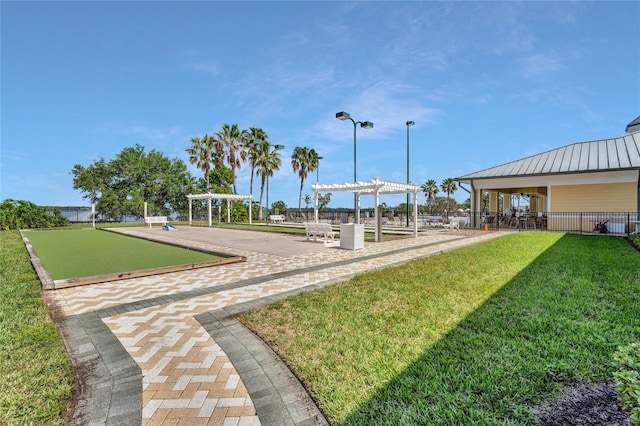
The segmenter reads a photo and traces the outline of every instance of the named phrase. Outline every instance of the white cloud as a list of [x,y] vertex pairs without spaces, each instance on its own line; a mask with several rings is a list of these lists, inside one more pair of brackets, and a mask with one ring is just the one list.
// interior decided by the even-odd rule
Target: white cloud
[[130,125],[124,124],[104,123],[98,130],[101,132],[125,136],[133,136],[138,137],[143,140],[156,141],[161,141],[169,139],[177,135],[181,132],[181,128],[179,126],[175,126],[166,128],[155,128],[137,124]]
[[[411,120],[421,124],[435,124],[443,113],[439,109],[427,106],[420,101],[422,95],[417,88],[396,82],[386,82],[364,89],[358,95],[354,96],[354,100],[345,106],[346,111],[353,114],[352,118],[362,121],[374,121],[374,128],[370,136],[377,138],[383,138],[390,134],[397,132],[399,127],[403,129],[407,120]],[[333,127],[340,123],[335,122]]]
[[182,52],[182,56],[186,58],[184,63],[181,66],[191,71],[193,71],[211,76],[216,76],[221,73],[221,69],[220,65],[217,61],[210,59],[206,55],[195,49],[189,48]]
[[219,64],[213,61],[203,60],[205,61],[194,62],[189,65],[194,71],[212,76],[216,76],[220,74],[221,70]]
[[535,53],[527,56],[520,61],[522,75],[526,78],[536,80],[545,80],[555,75],[564,70],[564,66],[556,54],[552,53],[545,54],[539,53]]

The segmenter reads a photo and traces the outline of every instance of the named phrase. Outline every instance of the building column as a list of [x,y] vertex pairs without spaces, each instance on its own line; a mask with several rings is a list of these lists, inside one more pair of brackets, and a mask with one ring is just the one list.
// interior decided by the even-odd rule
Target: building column
[[494,191],[490,192],[489,193],[489,212],[496,213],[498,210],[498,193]]

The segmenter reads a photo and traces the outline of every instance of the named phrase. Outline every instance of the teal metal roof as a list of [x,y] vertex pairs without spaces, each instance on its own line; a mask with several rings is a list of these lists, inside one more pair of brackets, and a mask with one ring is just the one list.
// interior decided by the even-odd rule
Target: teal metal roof
[[518,177],[552,174],[584,173],[621,170],[640,169],[640,131],[616,138],[576,143],[507,163],[455,178],[458,181],[466,181],[476,179]]

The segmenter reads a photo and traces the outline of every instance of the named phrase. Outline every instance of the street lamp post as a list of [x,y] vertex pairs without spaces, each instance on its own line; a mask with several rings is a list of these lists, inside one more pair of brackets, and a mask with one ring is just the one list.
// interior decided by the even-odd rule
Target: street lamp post
[[265,220],[265,224],[267,224],[269,219],[270,208],[269,203],[269,175],[271,174],[271,170],[270,165],[271,155],[275,153],[275,152],[284,148],[284,145],[274,145],[272,151],[269,143],[267,151],[267,164],[266,185],[267,189],[266,200],[267,214]]
[[[356,132],[357,126],[359,123],[361,128],[368,129],[373,128],[374,124],[369,121],[360,122],[362,121],[356,121],[350,117],[349,113],[343,111],[336,113],[336,118],[343,121],[347,120],[351,120],[354,126],[354,183],[357,182],[356,163]],[[354,192],[354,223],[357,224],[359,223],[359,215],[357,205],[357,196]]]
[[[409,165],[409,127],[414,126],[416,122],[412,121],[406,121],[407,131],[407,184],[411,183],[410,182]],[[409,201],[409,193],[407,193],[406,198],[406,210],[407,214],[406,221],[407,227],[409,227],[409,216],[410,212]]]
[[319,161],[323,159],[324,158],[320,156],[317,158],[318,162],[316,168],[317,174],[316,183],[320,182],[319,181]]
[[[314,201],[314,217],[316,222],[318,222],[318,214],[319,198],[319,194],[317,190],[313,192],[315,192]],[[317,157],[316,172],[316,184],[320,183],[319,182],[319,164],[323,157],[319,156]]]

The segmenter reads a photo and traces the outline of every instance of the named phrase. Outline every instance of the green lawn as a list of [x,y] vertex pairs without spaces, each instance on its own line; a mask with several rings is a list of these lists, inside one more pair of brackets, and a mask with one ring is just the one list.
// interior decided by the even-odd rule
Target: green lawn
[[58,230],[28,231],[26,234],[51,277],[55,280],[75,278],[114,273],[126,272],[170,266],[190,264],[221,259],[221,257],[194,250],[176,247],[105,231],[90,229],[80,230]]
[[393,268],[360,275],[346,283],[303,294],[243,315],[241,319],[267,340],[304,381],[333,424],[537,424],[531,407],[557,397],[570,383],[610,381],[613,377],[612,356],[618,346],[640,340],[640,256],[621,238],[605,236],[585,236],[525,231]]
[[49,310],[42,300],[40,282],[31,265],[30,260],[18,231],[0,231],[1,254],[0,259],[0,378],[0,425],[66,425],[65,418],[74,387],[74,378],[71,366],[57,329],[50,316]]
[[[611,355],[618,345],[640,340],[640,256],[618,237],[584,236],[549,233],[520,233],[407,264],[401,267],[361,275],[349,282],[295,297],[244,317],[269,338],[311,389],[335,424],[536,424],[529,407],[559,394],[563,387],[575,382],[610,380],[612,376]],[[0,414],[0,424],[63,424],[73,388],[71,366],[56,329],[41,298],[40,284],[17,230],[0,232]]]

